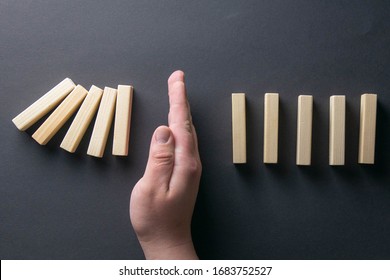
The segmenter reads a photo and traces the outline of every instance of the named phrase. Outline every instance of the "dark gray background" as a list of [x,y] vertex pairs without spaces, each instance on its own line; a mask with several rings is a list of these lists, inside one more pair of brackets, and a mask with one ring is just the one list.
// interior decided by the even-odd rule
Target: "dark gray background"
[[[92,0],[84,1],[0,0],[0,91],[1,95],[0,228],[0,258],[5,259],[134,259],[144,258],[129,221],[128,204],[131,189],[142,175],[147,158],[150,137],[157,126],[166,123],[168,104],[166,93],[166,79],[174,69],[183,69],[186,73],[188,93],[199,138],[201,155],[204,169],[193,221],[193,237],[199,257],[207,259],[390,259],[390,178],[389,174],[390,116],[390,5],[388,1],[202,1],[166,1]],[[45,146],[38,145],[30,136],[42,121],[24,133],[18,131],[10,120],[66,76],[88,88],[92,83],[100,87],[131,83],[135,88],[130,154],[126,159],[110,156],[112,134],[103,160],[86,156],[91,127],[76,154],[69,154],[58,147],[71,121]],[[365,92],[378,93],[378,111],[376,165],[372,166],[357,165],[360,95]],[[328,167],[328,131],[329,97],[333,94],[345,94],[347,98],[347,132],[346,165],[342,167]],[[263,96],[265,92],[280,92],[280,164],[273,166],[262,164]],[[295,160],[297,95],[305,93],[314,95],[314,119],[312,167],[296,167]],[[247,98],[248,164],[234,167],[231,157],[231,92],[246,92]]]

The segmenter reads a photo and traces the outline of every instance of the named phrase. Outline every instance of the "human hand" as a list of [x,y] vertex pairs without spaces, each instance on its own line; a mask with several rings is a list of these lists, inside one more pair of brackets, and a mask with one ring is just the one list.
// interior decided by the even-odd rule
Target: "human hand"
[[144,175],[133,188],[130,201],[130,216],[132,224],[145,255],[146,259],[198,259],[193,245],[191,234],[191,220],[198,190],[202,167],[199,155],[196,132],[193,125],[189,105],[187,99],[183,72],[177,70],[168,78],[168,91],[170,108],[168,118],[169,127],[161,126],[156,129],[152,137],[148,161]]

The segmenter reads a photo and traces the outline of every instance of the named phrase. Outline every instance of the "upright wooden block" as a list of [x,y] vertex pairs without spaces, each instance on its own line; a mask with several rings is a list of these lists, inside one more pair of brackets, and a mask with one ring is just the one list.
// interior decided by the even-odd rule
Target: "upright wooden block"
[[346,99],[344,95],[335,95],[330,97],[330,116],[329,139],[329,165],[344,165],[345,161],[345,121],[346,103]]
[[36,101],[17,116],[12,120],[15,125],[19,130],[24,131],[30,127],[46,114],[50,111],[62,101],[76,86],[71,79],[65,77],[65,79]]
[[237,164],[246,163],[246,118],[245,97],[245,93],[232,93],[232,132],[233,154],[233,163]]
[[103,93],[103,90],[93,85],[92,85],[86,97],[73,121],[66,134],[60,146],[62,148],[73,154],[76,150],[89,125],[99,106],[100,101]]
[[117,90],[109,87],[105,87],[100,105],[94,127],[90,141],[87,153],[89,155],[97,157],[103,157],[104,151],[109,133],[114,114],[116,100]]
[[279,93],[266,93],[264,97],[264,136],[263,159],[263,163],[278,163],[278,131],[279,109]]
[[296,165],[311,165],[311,157],[312,135],[312,126],[313,104],[313,97],[310,95],[300,95],[298,98],[298,106],[297,129],[297,144]]
[[128,156],[128,149],[130,133],[131,119],[132,104],[133,94],[133,87],[126,85],[119,85],[117,93],[116,109],[115,118],[114,132],[113,143],[113,149],[112,154],[119,156]]
[[361,97],[360,125],[359,149],[359,153],[358,162],[361,164],[374,164],[375,154],[375,143],[376,125],[377,103],[377,94],[363,94]]
[[43,145],[47,144],[50,140],[59,130],[79,107],[81,103],[84,99],[87,94],[87,90],[82,87],[81,85],[77,85],[75,88],[55,110],[36,131],[32,136],[39,144]]

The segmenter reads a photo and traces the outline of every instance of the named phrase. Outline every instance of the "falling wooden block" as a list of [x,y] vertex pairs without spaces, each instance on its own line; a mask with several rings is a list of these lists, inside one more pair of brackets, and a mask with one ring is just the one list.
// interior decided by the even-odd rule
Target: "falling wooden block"
[[30,127],[46,114],[50,111],[62,101],[76,86],[71,79],[65,77],[65,79],[36,101],[17,116],[12,120],[15,125],[19,130],[24,131]]
[[36,131],[32,136],[38,143],[42,145],[46,145],[50,140],[59,130],[79,107],[81,103],[84,99],[87,94],[87,90],[82,87],[81,85],[77,85],[75,88],[65,99],[54,111]]
[[73,121],[66,134],[60,146],[62,148],[73,154],[76,150],[89,125],[99,106],[100,101],[103,93],[103,90],[93,85],[92,85],[86,97]]
[[361,97],[360,125],[359,149],[359,153],[358,162],[361,164],[374,164],[375,154],[375,144],[376,124],[377,102],[377,94],[363,94]]
[[297,144],[296,165],[311,165],[311,157],[312,135],[312,126],[313,104],[313,97],[310,95],[300,95],[298,98],[297,138]]
[[264,138],[263,161],[265,163],[278,163],[278,131],[279,109],[279,93],[266,93],[264,97]]
[[128,156],[128,149],[130,132],[131,116],[132,105],[133,93],[133,87],[126,85],[119,85],[118,87],[116,105],[115,122],[114,126],[113,147],[112,154],[119,156]]
[[105,87],[98,112],[94,127],[90,141],[87,153],[89,155],[97,157],[103,157],[104,151],[112,122],[114,114],[117,91],[116,89]]
[[245,93],[232,93],[232,132],[233,154],[233,163],[238,164],[242,163],[246,163],[246,118],[245,97]]
[[330,116],[329,139],[329,165],[344,165],[345,161],[345,121],[346,103],[346,99],[344,95],[335,95],[330,97]]

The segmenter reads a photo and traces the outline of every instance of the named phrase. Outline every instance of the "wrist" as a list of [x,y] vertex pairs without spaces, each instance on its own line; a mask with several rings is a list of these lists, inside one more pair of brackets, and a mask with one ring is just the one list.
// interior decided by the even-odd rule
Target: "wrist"
[[193,260],[198,259],[192,240],[190,240],[182,243],[172,244],[163,241],[155,242],[141,242],[141,246],[143,250],[146,259],[149,260]]

